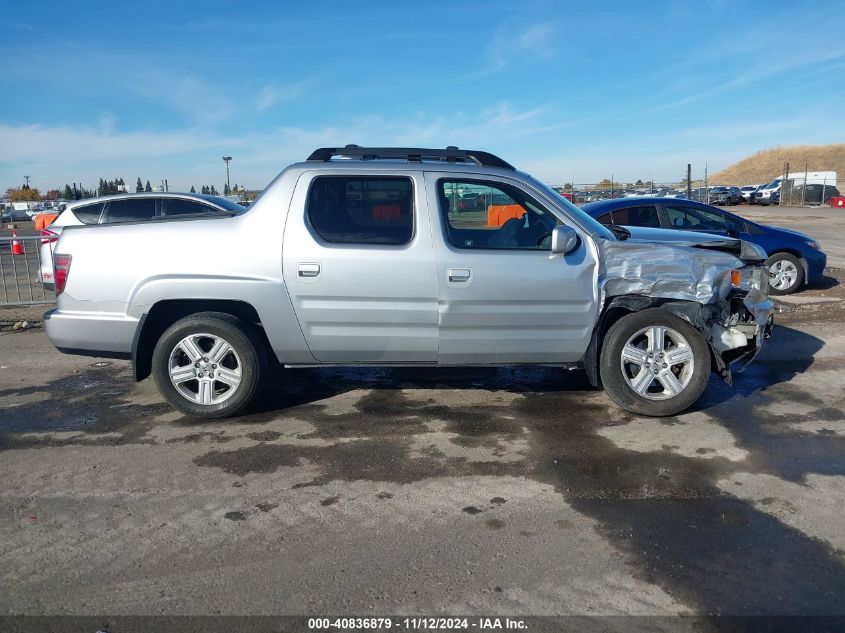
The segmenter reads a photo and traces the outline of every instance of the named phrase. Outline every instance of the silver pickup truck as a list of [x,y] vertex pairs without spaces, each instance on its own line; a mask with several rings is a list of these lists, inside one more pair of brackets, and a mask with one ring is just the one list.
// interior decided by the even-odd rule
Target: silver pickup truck
[[163,396],[175,408],[193,417],[212,418],[236,414],[249,403],[273,364],[288,367],[347,365],[410,366],[546,365],[581,368],[625,410],[646,415],[673,415],[700,398],[712,369],[730,383],[732,362],[754,358],[771,326],[772,303],[768,298],[762,250],[739,240],[715,239],[675,243],[638,240],[615,235],[549,188],[491,153],[456,149],[346,147],[317,149],[307,160],[284,169],[248,210],[207,216],[160,218],[145,222],[69,227],[62,232],[54,254],[57,308],[44,315],[47,334],[57,349],[70,353],[131,359],[137,381],[152,374]]

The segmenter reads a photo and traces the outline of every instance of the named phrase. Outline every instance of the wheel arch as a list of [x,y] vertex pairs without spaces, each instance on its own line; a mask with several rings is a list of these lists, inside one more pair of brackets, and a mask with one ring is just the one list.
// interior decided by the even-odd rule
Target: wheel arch
[[216,312],[231,315],[254,329],[262,342],[271,350],[270,344],[257,310],[248,302],[237,300],[211,299],[168,299],[159,301],[152,305],[148,311],[141,316],[132,344],[131,356],[134,380],[140,381],[151,375],[153,350],[158,339],[170,325],[189,315],[204,312]]
[[[584,369],[592,386],[602,387],[599,366],[599,361],[605,336],[612,326],[623,317],[650,308],[662,308],[686,321],[703,334],[708,315],[707,306],[696,302],[640,295],[622,295],[613,297],[605,304],[600,317],[593,331],[584,360]],[[711,352],[711,368],[721,374],[725,371],[724,363],[707,342]]]

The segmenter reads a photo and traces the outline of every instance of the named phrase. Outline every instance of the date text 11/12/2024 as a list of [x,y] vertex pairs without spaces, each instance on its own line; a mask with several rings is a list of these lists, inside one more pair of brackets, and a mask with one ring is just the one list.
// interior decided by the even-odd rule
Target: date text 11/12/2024
[[423,631],[436,630],[521,630],[528,629],[525,621],[519,618],[501,617],[479,617],[475,618],[457,617],[420,617],[395,618],[383,617],[362,617],[308,618],[308,630],[329,630],[334,631],[357,630],[419,630]]

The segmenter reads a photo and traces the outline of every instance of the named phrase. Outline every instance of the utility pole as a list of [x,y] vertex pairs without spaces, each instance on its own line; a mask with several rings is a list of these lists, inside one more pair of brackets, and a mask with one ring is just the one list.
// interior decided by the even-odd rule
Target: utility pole
[[691,164],[687,164],[687,199],[691,199]]
[[786,161],[784,165],[784,172],[780,187],[781,195],[781,204],[791,204],[791,194],[786,194],[790,198],[789,202],[784,200],[784,194],[787,192],[786,185],[789,175],[789,161]]
[[229,163],[232,159],[232,156],[223,156],[222,159],[225,163],[226,167],[226,178],[227,190],[231,191],[230,181],[229,176],[230,175],[229,168]]

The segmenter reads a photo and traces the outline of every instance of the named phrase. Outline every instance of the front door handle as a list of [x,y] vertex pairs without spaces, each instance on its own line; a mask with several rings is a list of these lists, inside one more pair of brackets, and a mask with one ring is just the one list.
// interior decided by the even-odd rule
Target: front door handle
[[470,280],[471,274],[471,269],[467,268],[449,268],[448,271],[448,282],[465,282]]
[[314,263],[300,263],[298,266],[298,273],[299,277],[317,277],[320,273],[321,268],[320,264]]

